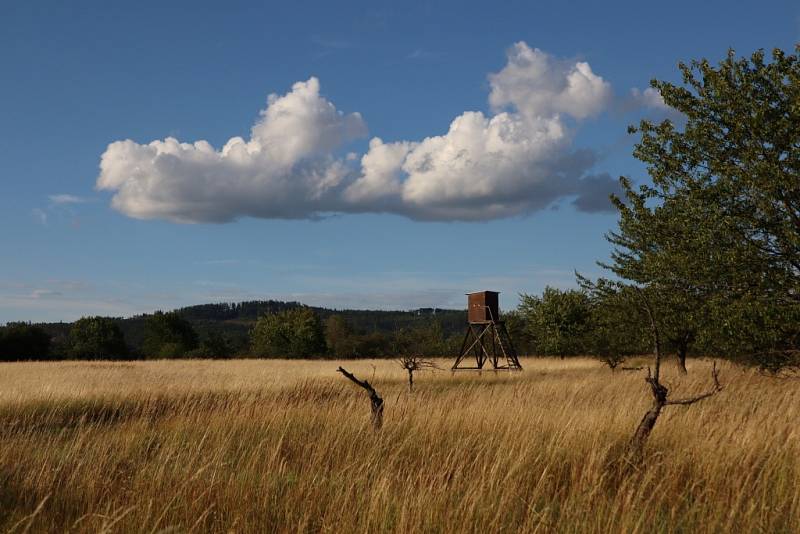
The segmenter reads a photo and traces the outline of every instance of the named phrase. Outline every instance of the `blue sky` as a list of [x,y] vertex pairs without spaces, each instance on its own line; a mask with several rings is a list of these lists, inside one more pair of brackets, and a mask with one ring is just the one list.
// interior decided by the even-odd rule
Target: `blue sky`
[[[70,320],[89,314],[122,315],[205,302],[274,298],[342,308],[463,307],[464,292],[482,289],[502,290],[501,306],[514,307],[519,293],[574,285],[573,270],[598,275],[595,261],[609,254],[603,235],[616,224],[613,212],[575,207],[582,194],[591,205],[611,179],[623,174],[645,181],[643,169],[630,155],[632,142],[624,128],[642,116],[669,116],[652,95],[642,94],[652,77],[678,81],[677,61],[698,58],[721,59],[729,46],[746,55],[758,48],[792,48],[800,39],[800,7],[794,2],[667,2],[459,2],[408,4],[382,2],[180,3],[3,2],[0,10],[0,320]],[[168,147],[167,137],[186,143],[207,140],[210,148]],[[497,150],[493,130],[513,133],[513,139]],[[222,152],[227,143],[245,152],[235,161]],[[576,71],[583,83],[575,92],[566,89]],[[395,162],[381,148],[397,153]]]

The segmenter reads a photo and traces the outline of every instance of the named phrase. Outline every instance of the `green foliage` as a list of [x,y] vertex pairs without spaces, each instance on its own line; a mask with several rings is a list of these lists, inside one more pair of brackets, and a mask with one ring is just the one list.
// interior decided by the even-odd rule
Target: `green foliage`
[[[687,195],[678,194],[671,196],[663,195],[651,206],[652,188],[643,185],[637,193],[625,178],[620,181],[626,195],[626,202],[613,198],[619,212],[619,229],[606,237],[614,246],[611,265],[605,265],[619,278],[639,287],[646,287],[665,347],[678,352],[681,365],[695,340],[708,325],[713,306],[713,297],[720,281],[714,265],[722,245],[732,240],[696,200]],[[634,298],[628,307],[632,309],[640,309]],[[697,228],[705,228],[709,231],[698,232]]]
[[764,367],[780,368],[797,353],[800,295],[800,81],[798,57],[776,49],[768,63],[762,50],[739,60],[732,51],[716,66],[704,60],[679,65],[684,78],[682,86],[654,80],[651,85],[659,91],[666,104],[684,115],[686,122],[681,129],[668,119],[658,124],[645,120],[629,131],[641,134],[633,154],[646,164],[653,183],[634,189],[629,181],[622,179],[626,199],[614,199],[620,214],[619,230],[608,235],[615,248],[609,268],[621,279],[637,287],[646,288],[658,325],[667,342],[680,352],[695,342],[706,351],[724,351],[728,356],[753,358]]
[[[159,345],[155,352],[150,352],[144,347],[150,315],[141,315],[123,319],[115,319],[123,333],[129,349],[128,358],[156,357],[165,356],[214,358],[221,357],[251,357],[250,333],[257,319],[265,313],[274,313],[302,307],[299,303],[274,301],[250,301],[238,303],[205,304],[178,309],[174,313],[189,322],[200,340],[199,346],[184,352],[179,344],[164,348]],[[346,324],[349,332],[346,340],[349,345],[330,350],[329,354],[347,354],[354,358],[394,356],[395,335],[398,331],[425,328],[432,320],[441,323],[449,348],[447,354],[457,353],[464,332],[466,317],[465,311],[427,308],[407,311],[361,310],[335,310],[311,307],[324,323],[332,316],[340,316]],[[50,352],[53,358],[71,358],[67,341],[71,323],[46,323],[40,325],[53,341]],[[224,347],[211,339],[221,337],[224,341]]]
[[392,348],[392,344],[393,334],[378,332],[374,332],[367,334],[354,335],[354,348],[353,357],[358,358],[374,358],[385,357],[393,355]]
[[49,356],[51,340],[49,335],[40,327],[22,322],[11,322],[0,328],[0,360],[7,361],[34,359],[45,359]]
[[256,323],[251,333],[251,350],[254,355],[264,357],[291,358],[308,358],[317,357],[326,353],[325,337],[319,316],[311,309],[307,307],[301,307],[262,316]]
[[397,356],[402,356],[437,357],[450,355],[454,352],[445,336],[441,323],[437,321],[433,321],[429,325],[408,330],[402,329],[396,333],[394,341],[392,353]]
[[211,331],[202,338],[198,347],[185,353],[185,357],[194,358],[217,359],[226,359],[231,358],[234,352],[231,341],[224,335],[216,331]]
[[591,354],[607,364],[612,370],[629,356],[641,354],[648,350],[649,338],[643,324],[640,310],[629,294],[612,283],[602,281],[595,283],[579,276],[582,290],[559,290],[547,286],[541,296],[522,295],[520,305],[516,313],[506,314],[507,327],[517,345],[529,343],[539,355],[569,356]]
[[[461,336],[457,334],[448,337],[440,320],[429,319],[423,323],[409,328],[401,328],[389,333],[376,332],[358,335],[343,316],[338,314],[329,316],[325,323],[325,337],[330,355],[336,358],[359,358],[394,357],[412,354],[418,356],[447,356],[456,354],[460,348]],[[461,311],[462,321],[466,315]]]
[[180,358],[198,347],[198,337],[191,323],[175,312],[166,313],[158,312],[145,318],[143,350],[146,358]]
[[587,348],[587,337],[591,330],[592,311],[589,297],[584,291],[574,290],[560,290],[547,286],[541,296],[522,294],[518,312],[525,319],[527,335],[531,338],[537,354],[562,356],[584,354]]
[[68,350],[71,357],[84,359],[109,359],[126,356],[128,353],[123,334],[116,320],[99,316],[97,317],[84,317],[72,324],[68,338]]
[[500,318],[505,322],[506,328],[517,352],[521,355],[526,355],[535,353],[535,343],[531,336],[530,330],[527,326],[526,317],[518,310],[510,310],[512,311],[502,313]]
[[358,341],[352,329],[344,318],[340,315],[331,315],[325,322],[325,338],[327,346],[332,356],[339,359],[353,358],[358,356]]
[[613,370],[630,356],[646,353],[650,347],[649,331],[644,327],[646,321],[642,314],[641,308],[629,291],[614,284],[609,284],[603,281],[596,284],[582,277],[577,277],[590,299],[591,310],[590,329],[585,338],[587,351],[609,366]]
[[797,348],[800,344],[800,307],[792,306],[768,305],[760,298],[752,298],[746,295],[736,300],[727,300],[724,305],[715,307],[712,327],[703,332],[697,343],[701,350],[707,353],[721,353],[744,363],[755,363],[765,371],[776,373],[789,368],[800,368],[800,352]]
[[685,87],[653,81],[667,104],[687,116],[686,126],[679,131],[669,121],[656,125],[644,120],[638,127],[642,137],[633,154],[646,163],[654,184],[652,194],[662,197],[687,199],[704,210],[710,219],[696,229],[697,238],[721,230],[728,238],[718,245],[730,245],[730,250],[719,250],[715,273],[725,289],[735,294],[749,293],[754,290],[772,292],[781,291],[785,298],[799,301],[800,247],[800,169],[800,64],[797,56],[775,49],[770,62],[766,62],[764,51],[758,51],[749,58],[736,58],[733,50],[717,67],[704,60],[680,65]]

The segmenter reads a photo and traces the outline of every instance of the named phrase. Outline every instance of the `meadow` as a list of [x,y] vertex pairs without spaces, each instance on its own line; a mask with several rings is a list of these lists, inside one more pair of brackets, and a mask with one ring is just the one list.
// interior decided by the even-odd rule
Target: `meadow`
[[[594,359],[524,359],[522,373],[426,371],[415,376],[415,392],[408,393],[405,373],[395,361],[293,361],[279,360],[9,363],[0,366],[0,530],[19,532],[742,532],[797,532],[800,524],[800,381],[770,378],[726,362],[720,366],[723,392],[693,406],[668,406],[656,425],[641,462],[626,461],[625,446],[652,399],[641,371],[611,372]],[[662,378],[676,397],[708,389],[710,361],[693,360],[685,378],[668,361]],[[364,391],[335,372],[339,365],[374,384],[385,400],[384,426],[378,433],[370,426],[369,403]]]

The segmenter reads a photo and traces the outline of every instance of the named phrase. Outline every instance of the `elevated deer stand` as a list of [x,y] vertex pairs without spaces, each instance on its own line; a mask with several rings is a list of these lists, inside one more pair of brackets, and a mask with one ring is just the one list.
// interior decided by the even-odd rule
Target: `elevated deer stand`
[[[468,328],[458,357],[453,365],[451,370],[481,370],[488,361],[494,370],[522,370],[512,342],[504,323],[499,320],[499,293],[491,291],[468,293]],[[473,355],[476,361],[474,366],[466,365],[464,361]]]

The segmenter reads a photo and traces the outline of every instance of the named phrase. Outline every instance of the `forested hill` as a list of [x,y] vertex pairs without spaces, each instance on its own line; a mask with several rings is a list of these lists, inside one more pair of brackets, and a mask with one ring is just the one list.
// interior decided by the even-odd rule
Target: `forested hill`
[[[441,322],[446,332],[463,330],[466,319],[466,310],[423,308],[407,311],[361,310],[341,310],[317,307],[310,307],[323,320],[332,315],[341,315],[349,322],[353,329],[360,333],[385,332],[411,327],[434,318]],[[254,322],[261,316],[303,306],[300,302],[268,301],[248,301],[236,303],[221,303],[203,304],[181,308],[175,311],[190,322]]]
[[[463,332],[466,321],[466,310],[456,310],[425,308],[407,311],[361,310],[340,310],[317,307],[310,307],[324,323],[332,314],[342,316],[354,333],[363,335],[376,333],[391,334],[402,329],[412,329],[426,324],[434,320],[441,324],[444,334],[449,335]],[[300,302],[266,301],[248,301],[237,303],[204,304],[182,308],[176,311],[195,326],[198,331],[213,330],[228,334],[233,339],[246,337],[250,329],[257,319],[266,314],[276,313],[303,306]]]
[[[245,348],[249,342],[249,332],[259,317],[305,306],[298,302],[289,302],[267,300],[233,303],[213,303],[190,306],[174,310],[178,315],[190,322],[200,337],[204,338],[211,334],[220,334],[230,341],[233,349],[237,351]],[[355,334],[363,335],[378,334],[390,335],[401,330],[410,330],[428,325],[434,321],[440,325],[445,336],[462,335],[466,322],[466,310],[439,309],[427,308],[405,311],[363,310],[340,310],[317,307],[310,307],[324,323],[330,316],[337,315],[342,317]],[[145,336],[145,323],[149,314],[116,319],[123,333],[126,342],[135,353],[142,346]],[[72,323],[61,322],[39,324],[51,337],[56,345],[66,340]]]

